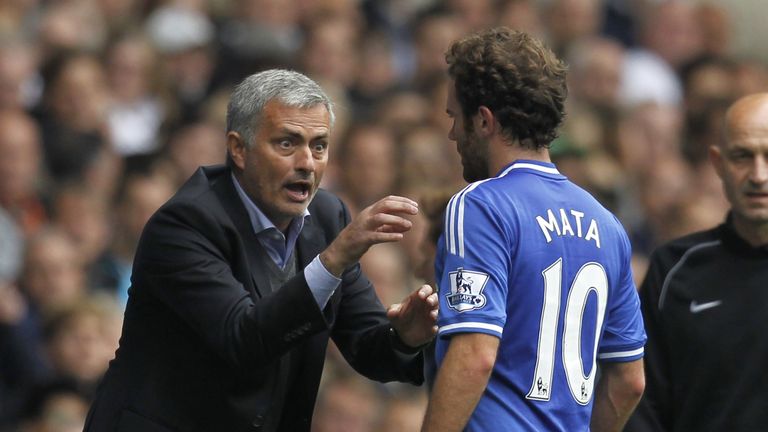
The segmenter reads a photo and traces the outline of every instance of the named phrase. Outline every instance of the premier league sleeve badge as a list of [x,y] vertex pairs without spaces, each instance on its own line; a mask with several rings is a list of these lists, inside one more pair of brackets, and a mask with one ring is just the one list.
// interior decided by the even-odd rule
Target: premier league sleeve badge
[[450,288],[450,292],[446,294],[448,307],[458,312],[464,312],[483,308],[486,304],[486,298],[482,293],[489,278],[488,274],[459,268],[455,271],[449,273]]

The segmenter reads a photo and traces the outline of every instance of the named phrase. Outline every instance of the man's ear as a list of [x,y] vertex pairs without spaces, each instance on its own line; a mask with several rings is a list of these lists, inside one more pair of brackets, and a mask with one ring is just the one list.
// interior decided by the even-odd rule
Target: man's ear
[[711,145],[708,150],[709,159],[713,166],[718,176],[721,178],[724,176],[722,174],[723,170],[723,163],[724,165],[722,150],[719,146],[715,145]]
[[247,149],[244,141],[238,132],[231,131],[227,133],[227,139],[226,144],[228,153],[232,161],[233,165],[241,171],[244,170],[245,162],[245,154]]
[[480,105],[477,114],[473,118],[475,132],[476,131],[484,136],[489,136],[496,132],[497,126],[495,117],[492,111],[488,107]]

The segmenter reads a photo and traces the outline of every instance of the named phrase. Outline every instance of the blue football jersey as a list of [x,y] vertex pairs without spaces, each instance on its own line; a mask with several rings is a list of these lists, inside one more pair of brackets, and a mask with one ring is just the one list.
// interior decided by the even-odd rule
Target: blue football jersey
[[598,361],[632,361],[642,357],[646,337],[630,266],[631,248],[625,232],[618,220],[589,194],[559,173],[553,164],[519,159],[501,171],[498,176],[470,184],[452,198],[446,209],[445,230],[439,242],[436,263],[440,304],[436,353],[438,364],[442,361],[453,334],[463,332],[486,333],[500,338],[499,352],[489,383],[467,426],[467,431],[588,431]]

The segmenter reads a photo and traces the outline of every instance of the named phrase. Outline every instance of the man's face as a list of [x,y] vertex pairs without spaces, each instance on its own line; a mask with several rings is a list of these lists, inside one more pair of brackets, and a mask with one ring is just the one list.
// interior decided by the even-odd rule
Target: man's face
[[711,148],[711,158],[716,170],[722,181],[726,195],[732,206],[732,210],[737,223],[748,224],[753,227],[768,226],[768,109],[764,108],[742,115],[734,115],[729,122],[729,132],[727,141],[720,146]]
[[451,129],[449,133],[449,139],[456,142],[457,146],[457,150],[460,156],[463,167],[463,178],[468,182],[472,182],[484,179],[489,177],[488,154],[488,143],[476,134],[473,130],[473,125],[464,120],[471,120],[475,117],[466,118],[456,96],[455,85],[451,81],[449,88],[446,112],[453,121]]
[[[328,149],[330,130],[330,115],[325,106],[321,104],[310,108],[300,108],[287,106],[276,100],[271,100],[264,108],[251,148],[241,145],[228,145],[236,166],[242,171],[240,181],[245,191],[278,229],[285,230],[292,219],[302,215],[316,192],[321,180],[328,158]],[[230,133],[229,140],[237,139]],[[242,139],[237,135],[241,144]]]

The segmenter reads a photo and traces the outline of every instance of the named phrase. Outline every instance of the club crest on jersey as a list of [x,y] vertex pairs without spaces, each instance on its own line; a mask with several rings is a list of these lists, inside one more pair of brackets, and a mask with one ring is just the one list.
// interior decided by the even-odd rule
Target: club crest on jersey
[[459,312],[463,312],[483,308],[486,303],[486,298],[482,292],[489,278],[488,274],[458,268],[456,271],[449,273],[450,287],[450,292],[446,294],[448,306],[453,309]]

